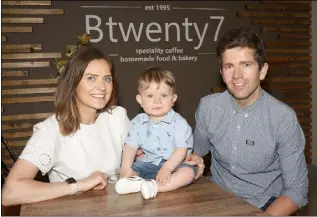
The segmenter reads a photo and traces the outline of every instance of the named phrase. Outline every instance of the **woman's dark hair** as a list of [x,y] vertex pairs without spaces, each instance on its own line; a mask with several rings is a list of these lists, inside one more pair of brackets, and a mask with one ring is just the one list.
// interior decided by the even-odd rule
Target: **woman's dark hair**
[[84,45],[78,50],[74,53],[72,57],[68,62],[66,66],[65,72],[60,76],[59,81],[56,92],[55,99],[55,109],[56,117],[58,121],[61,134],[64,135],[69,135],[75,132],[79,129],[80,125],[80,115],[77,103],[76,90],[81,80],[88,65],[91,61],[96,60],[104,59],[109,63],[111,74],[113,78],[113,88],[110,99],[104,108],[98,111],[98,113],[105,111],[110,112],[115,107],[116,103],[116,84],[114,75],[113,66],[111,60],[105,57],[101,51],[91,45]]

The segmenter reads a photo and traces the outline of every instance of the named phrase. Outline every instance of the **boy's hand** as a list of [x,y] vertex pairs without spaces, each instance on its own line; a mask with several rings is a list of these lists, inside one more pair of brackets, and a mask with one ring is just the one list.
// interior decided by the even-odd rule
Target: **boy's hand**
[[126,177],[135,176],[138,174],[134,173],[136,172],[131,169],[133,168],[121,168],[120,171],[120,177]]
[[157,183],[160,185],[164,186],[164,185],[169,183],[170,181],[171,176],[172,172],[170,169],[162,167],[158,172],[156,178]]
[[138,148],[136,154],[136,158],[140,158],[144,157],[144,153],[141,148]]

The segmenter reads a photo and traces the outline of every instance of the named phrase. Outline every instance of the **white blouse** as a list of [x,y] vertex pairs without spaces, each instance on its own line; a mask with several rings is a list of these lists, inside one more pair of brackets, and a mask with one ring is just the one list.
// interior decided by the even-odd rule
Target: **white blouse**
[[100,114],[94,124],[88,125],[80,124],[80,130],[69,136],[62,136],[59,132],[59,127],[56,119],[55,114],[43,121],[33,126],[33,134],[28,142],[19,158],[28,160],[40,169],[44,176],[47,172],[51,182],[60,182],[69,177],[73,177],[76,179],[81,179],[89,176],[92,172],[97,170],[109,176],[119,174],[122,151],[128,127],[130,122],[125,109],[118,106],[111,113],[105,112]]

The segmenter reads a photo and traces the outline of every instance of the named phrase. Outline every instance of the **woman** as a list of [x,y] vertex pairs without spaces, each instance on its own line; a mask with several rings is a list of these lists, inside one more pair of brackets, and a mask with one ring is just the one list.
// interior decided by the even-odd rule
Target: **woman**
[[[119,174],[123,144],[129,122],[125,109],[116,105],[116,92],[114,76],[111,63],[99,50],[87,44],[74,54],[65,71],[60,78],[56,93],[55,107],[56,113],[34,126],[32,135],[18,160],[10,171],[2,191],[2,205],[10,205],[36,202],[87,191],[104,189],[107,184],[107,177]],[[50,183],[39,182],[34,179],[39,170],[44,174],[48,173]],[[202,159],[196,156],[192,156],[193,164],[199,163],[200,171],[197,175],[201,175],[204,167]]]

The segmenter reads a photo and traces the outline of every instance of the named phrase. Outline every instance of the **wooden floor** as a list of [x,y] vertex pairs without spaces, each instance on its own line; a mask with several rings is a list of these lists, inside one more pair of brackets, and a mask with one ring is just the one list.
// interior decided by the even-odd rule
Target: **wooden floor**
[[[310,184],[308,196],[309,200],[309,204],[301,209],[302,210],[297,211],[296,215],[299,216],[316,216],[317,214],[317,166],[311,165],[312,164],[308,165],[309,175],[309,180]],[[1,215],[4,216],[18,216],[20,213],[20,206],[5,207],[1,205]]]

